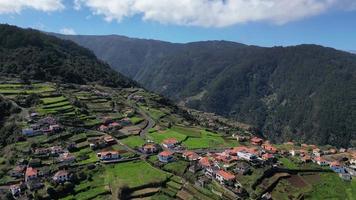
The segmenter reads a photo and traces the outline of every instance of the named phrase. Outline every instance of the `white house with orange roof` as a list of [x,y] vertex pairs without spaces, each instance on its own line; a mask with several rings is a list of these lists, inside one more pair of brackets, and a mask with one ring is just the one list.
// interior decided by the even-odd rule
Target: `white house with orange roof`
[[70,177],[68,172],[64,170],[59,170],[61,171],[56,172],[54,176],[53,175],[53,180],[58,183],[62,183],[70,180]]
[[222,184],[229,185],[233,185],[235,181],[236,177],[232,173],[222,170],[220,170],[216,172],[215,178]]
[[117,160],[121,158],[120,154],[116,151],[102,151],[104,152],[97,153],[98,158],[99,156],[100,161],[110,161]]
[[178,144],[178,140],[175,138],[168,138],[162,141],[162,143],[163,147],[168,148],[173,148]]
[[313,160],[314,163],[316,163],[321,166],[328,166],[329,164],[329,162],[323,158],[321,157],[314,157]]

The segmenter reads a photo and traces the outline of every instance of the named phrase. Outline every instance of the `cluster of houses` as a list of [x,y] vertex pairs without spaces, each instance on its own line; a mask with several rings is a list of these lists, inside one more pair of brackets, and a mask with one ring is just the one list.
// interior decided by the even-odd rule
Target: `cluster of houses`
[[128,118],[127,117],[117,121],[115,121],[110,118],[107,117],[103,119],[103,123],[99,126],[98,130],[102,132],[106,132],[114,130],[118,130],[122,128],[123,127],[131,125],[131,120]]
[[30,115],[30,119],[28,123],[29,125],[30,126],[23,129],[22,130],[22,134],[29,137],[43,134],[50,135],[60,132],[63,130],[62,126],[57,122],[55,118],[48,116],[49,117],[39,118],[41,117],[37,114],[39,113],[31,113]]
[[117,142],[112,136],[106,135],[108,136],[103,136],[95,138],[92,138],[88,139],[89,144],[90,148],[94,150],[99,149],[100,149],[116,144]]
[[[17,162],[16,166],[8,172],[10,176],[15,178],[20,181],[18,184],[14,184],[10,186],[10,191],[14,197],[18,196],[27,189],[31,190],[31,191],[42,188],[45,180],[51,180],[56,183],[63,183],[71,180],[70,172],[66,170],[67,167],[76,161],[75,156],[70,153],[65,149],[59,146],[53,146],[48,148],[36,148],[32,150],[32,159],[28,161],[23,159]],[[47,159],[52,158],[55,163],[58,164],[58,171],[52,171],[51,167],[47,165],[42,165],[42,159]]]

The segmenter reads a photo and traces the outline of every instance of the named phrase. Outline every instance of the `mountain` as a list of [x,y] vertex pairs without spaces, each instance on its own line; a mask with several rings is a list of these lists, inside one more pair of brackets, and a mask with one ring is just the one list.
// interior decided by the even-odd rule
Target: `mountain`
[[51,36],[32,29],[22,29],[14,26],[6,25],[0,25],[0,74],[6,75],[10,74],[19,75],[24,78],[51,81],[56,81],[85,84],[83,83],[95,82],[110,86],[128,87],[134,83],[122,75],[111,69],[109,65],[97,59],[95,55],[90,51],[70,41],[58,39],[57,37]]
[[123,38],[119,36],[60,36],[74,41],[81,45],[92,49],[100,58],[105,60],[119,71],[141,83],[144,87],[162,94],[190,107],[227,116],[258,127],[263,135],[275,142],[287,141],[292,139],[301,142],[347,146],[356,145],[356,55],[316,45],[303,45],[288,47],[280,47],[266,48],[223,41],[213,41],[178,44],[147,40]]

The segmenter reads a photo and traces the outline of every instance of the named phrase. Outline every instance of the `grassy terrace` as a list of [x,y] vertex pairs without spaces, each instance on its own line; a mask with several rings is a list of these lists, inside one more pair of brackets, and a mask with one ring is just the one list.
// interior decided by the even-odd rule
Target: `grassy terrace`
[[120,140],[122,143],[130,147],[130,148],[141,147],[145,142],[141,137],[137,136],[131,136]]
[[147,163],[143,161],[135,161],[131,162],[122,163],[114,165],[107,165],[103,174],[106,183],[113,187],[119,187],[125,185],[132,188],[144,185],[151,183],[156,183],[164,181],[170,176],[162,171],[153,167]]
[[29,85],[19,84],[0,84],[0,93],[5,94],[3,95],[30,94],[35,93],[37,94],[49,92],[54,92],[55,90],[55,89],[52,85],[43,83],[37,83]]

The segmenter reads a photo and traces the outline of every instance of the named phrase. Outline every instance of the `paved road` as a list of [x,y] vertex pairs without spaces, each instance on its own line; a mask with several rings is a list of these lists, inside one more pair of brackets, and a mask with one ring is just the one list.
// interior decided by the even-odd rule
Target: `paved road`
[[140,132],[140,137],[143,137],[141,138],[146,139],[146,135],[150,129],[154,127],[156,123],[155,122],[145,111],[138,107],[136,103],[132,102],[132,96],[135,95],[136,92],[135,92],[131,94],[127,97],[128,102],[131,102],[131,106],[135,108],[143,117],[147,122],[147,124]]

